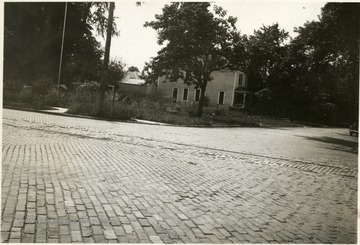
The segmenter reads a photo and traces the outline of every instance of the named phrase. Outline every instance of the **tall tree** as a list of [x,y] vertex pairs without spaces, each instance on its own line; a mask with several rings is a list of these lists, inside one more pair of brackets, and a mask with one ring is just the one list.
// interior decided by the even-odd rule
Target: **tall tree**
[[[287,95],[288,64],[286,63],[288,54],[288,46],[286,43],[289,37],[288,33],[284,30],[280,28],[278,24],[274,24],[269,26],[263,26],[258,30],[254,31],[253,35],[243,37],[238,44],[245,46],[245,54],[237,54],[238,59],[245,57],[246,60],[244,70],[247,73],[249,81],[249,89],[255,92],[255,97],[253,104],[257,111],[263,113],[273,114],[274,110],[283,111],[284,104],[284,100]],[[243,50],[241,47],[239,51]]]
[[306,110],[311,114],[314,120],[329,123],[340,123],[343,121],[354,121],[358,116],[359,90],[359,55],[360,23],[360,4],[356,3],[328,3],[322,8],[322,12],[318,21],[307,22],[304,26],[295,29],[300,34],[291,42],[290,49],[290,56],[292,60],[293,67],[292,74],[296,78],[292,84],[296,94],[302,90],[308,95],[310,104]]
[[[57,75],[59,63],[61,40],[63,25],[65,3],[53,3],[39,2],[35,3],[23,2],[7,2],[5,5],[5,19],[4,23],[6,32],[4,42],[4,79],[5,83],[11,80],[20,80],[30,85],[39,78],[44,77],[55,82]],[[109,6],[105,3],[79,3],[68,3],[67,20],[65,37],[62,79],[61,83],[68,84],[72,82],[80,82],[86,79],[97,79],[99,76],[99,68],[103,52],[100,45],[94,37],[92,32],[94,28],[101,34],[103,34],[107,20],[104,14]]]
[[108,68],[109,64],[110,50],[111,42],[111,38],[113,31],[113,16],[115,7],[115,3],[111,1],[110,5],[108,21],[107,30],[106,35],[107,33],[106,39],[105,54],[103,63],[103,67],[99,92],[99,96],[98,111],[97,113],[100,117],[103,113],[105,96],[105,92],[107,85]]
[[157,56],[148,65],[147,70],[151,70],[153,73],[152,77],[166,76],[171,81],[183,80],[185,84],[194,85],[202,91],[200,98],[197,115],[201,116],[203,111],[204,97],[207,85],[212,80],[211,73],[226,68],[236,69],[236,64],[232,64],[233,59],[234,39],[239,38],[239,34],[236,30],[235,24],[237,19],[230,16],[226,18],[226,12],[222,7],[214,6],[214,12],[209,11],[210,3],[204,2],[198,2],[194,3],[188,2],[182,3],[179,2],[164,6],[162,15],[155,15],[156,21],[146,22],[144,27],[151,27],[157,31],[158,35],[158,44],[166,46],[159,51]]

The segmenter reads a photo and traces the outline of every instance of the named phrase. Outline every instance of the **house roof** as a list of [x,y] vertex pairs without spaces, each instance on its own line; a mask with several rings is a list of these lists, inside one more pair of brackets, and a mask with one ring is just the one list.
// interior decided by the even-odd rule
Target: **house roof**
[[140,72],[128,72],[126,76],[123,80],[120,81],[120,83],[130,84],[137,85],[143,85],[145,84],[145,80],[141,79],[140,78]]
[[139,79],[126,79],[126,78],[119,83],[122,83],[126,84],[141,85],[145,85],[145,80]]

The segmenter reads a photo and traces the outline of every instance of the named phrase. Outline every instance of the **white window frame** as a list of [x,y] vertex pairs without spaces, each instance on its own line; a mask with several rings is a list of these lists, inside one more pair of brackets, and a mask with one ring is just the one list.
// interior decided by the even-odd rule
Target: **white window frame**
[[[176,87],[175,86],[172,90],[171,98],[176,101],[178,101],[178,99],[179,89]],[[175,88],[177,92],[176,93],[176,98],[174,98],[174,94]]]
[[[183,88],[183,96],[182,97],[183,101],[187,101],[189,97],[189,89],[187,88]],[[185,93],[185,89],[186,91],[187,89],[186,98],[184,98]]]
[[[196,102],[200,101],[202,90],[200,89],[195,89],[194,96],[194,101]],[[199,93],[199,99],[200,100],[196,101],[196,92],[197,90],[201,91]]]
[[[219,91],[218,94],[218,103],[216,104],[220,105],[224,105],[225,103],[225,91]],[[222,104],[220,104],[220,93],[223,93],[223,99]]]

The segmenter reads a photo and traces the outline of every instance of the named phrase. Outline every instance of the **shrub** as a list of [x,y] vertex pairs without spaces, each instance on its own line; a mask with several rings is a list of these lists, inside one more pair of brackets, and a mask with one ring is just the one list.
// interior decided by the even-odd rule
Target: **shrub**
[[36,95],[41,97],[46,95],[55,84],[53,81],[47,78],[43,78],[33,81],[32,86],[32,90]]
[[59,93],[57,88],[53,87],[44,97],[43,100],[44,104],[52,106],[58,106],[63,107],[67,105],[68,104],[68,100],[67,93],[62,89],[59,90]]
[[67,112],[71,114],[77,114],[89,116],[96,116],[97,108],[97,103],[85,102],[81,102],[73,101],[69,106]]
[[29,86],[24,86],[21,90],[19,96],[19,100],[22,102],[30,103],[34,101],[34,97],[35,97],[33,93],[32,88]]

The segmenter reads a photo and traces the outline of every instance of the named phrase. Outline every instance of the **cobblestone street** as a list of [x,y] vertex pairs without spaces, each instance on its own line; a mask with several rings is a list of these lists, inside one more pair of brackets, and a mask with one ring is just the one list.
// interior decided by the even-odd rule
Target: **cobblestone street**
[[[27,243],[40,242],[55,243],[59,242],[136,243],[357,243],[357,154],[346,145],[342,148],[321,147],[323,142],[310,141],[310,136],[296,136],[298,140],[308,137],[309,151],[293,157],[291,152],[296,152],[296,147],[291,145],[290,141],[283,143],[282,156],[261,146],[261,141],[249,140],[259,132],[276,132],[276,129],[237,129],[237,133],[247,135],[248,141],[230,138],[235,129],[201,129],[120,123],[3,109],[2,152],[2,213],[1,236],[3,242],[22,242]],[[223,135],[222,142],[205,138],[212,132]],[[357,144],[357,139],[353,136],[349,141],[350,146]],[[202,132],[202,138],[191,132]],[[309,154],[319,154],[317,160]],[[172,134],[161,134],[161,129]],[[260,149],[254,152],[258,141]],[[301,129],[294,134],[302,135]],[[285,135],[286,131],[277,130]]]

